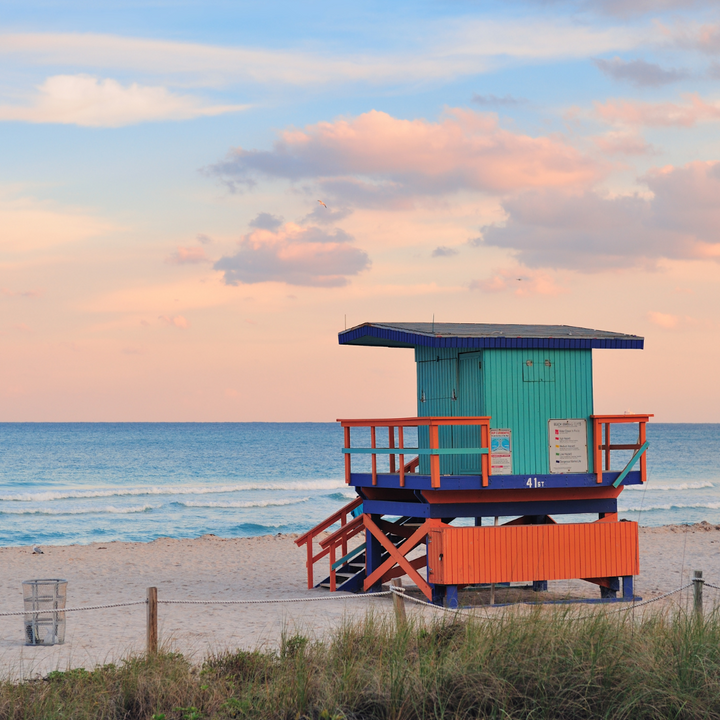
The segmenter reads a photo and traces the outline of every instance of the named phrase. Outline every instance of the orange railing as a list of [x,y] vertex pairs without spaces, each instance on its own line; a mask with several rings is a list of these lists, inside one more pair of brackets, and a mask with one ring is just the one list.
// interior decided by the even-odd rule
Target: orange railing
[[[351,478],[351,458],[353,454],[371,454],[372,485],[377,485],[377,455],[389,455],[390,474],[399,474],[399,486],[404,488],[406,471],[405,455],[408,450],[414,454],[430,456],[431,483],[432,488],[440,488],[440,455],[476,454],[481,456],[482,487],[487,487],[491,470],[490,443],[490,417],[425,417],[420,418],[367,419],[357,420],[338,420],[344,430],[345,480],[349,485]],[[475,425],[480,427],[480,448],[439,448],[439,426],[468,426]],[[404,444],[404,429],[408,427],[428,427],[429,448],[407,448]],[[352,448],[350,430],[359,427],[370,428],[371,448]],[[377,447],[377,428],[388,428],[388,448]],[[398,445],[395,442],[395,432],[397,428]],[[396,456],[399,456],[399,464],[396,464]]]
[[[647,446],[646,435],[646,424],[653,415],[649,414],[628,414],[618,415],[591,415],[593,426],[593,467],[598,483],[602,483],[602,477],[603,471],[610,471],[611,467],[610,460],[612,450],[634,450],[638,452],[642,451],[639,456],[641,479],[643,483],[647,481],[647,465],[644,450]],[[638,441],[634,444],[611,444],[611,424],[639,423]]]
[[[365,530],[363,522],[363,516],[361,515],[348,523],[320,542],[320,546],[328,551],[330,556],[329,562],[330,568],[330,589],[333,593],[336,589],[336,571],[341,564],[347,560],[348,552],[347,542],[361,532]],[[337,558],[337,547],[342,548],[342,555],[339,561]],[[357,553],[362,548],[356,548],[352,553]]]
[[[342,531],[348,523],[348,516],[363,503],[362,498],[358,497],[316,526],[295,540],[295,544],[299,547],[306,543],[307,545],[307,557],[306,564],[308,576],[308,589],[314,588],[314,575],[313,571],[314,563],[331,553],[330,547],[321,545],[321,551],[314,555],[313,542],[315,537],[326,530],[334,524],[340,522]],[[343,555],[347,554],[347,537],[340,542],[343,551]],[[337,533],[334,533],[331,538]]]

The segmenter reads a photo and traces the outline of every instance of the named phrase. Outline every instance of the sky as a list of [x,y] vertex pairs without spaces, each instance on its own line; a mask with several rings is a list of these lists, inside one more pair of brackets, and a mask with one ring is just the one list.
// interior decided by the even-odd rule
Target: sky
[[341,417],[394,417],[415,415],[415,370],[412,350],[337,346],[337,332],[364,322],[414,321],[563,324],[642,335],[646,349],[594,351],[595,412],[644,412],[663,422],[720,422],[720,131],[720,6],[701,0],[540,0],[329,3],[197,1],[0,1],[0,421],[331,421]]

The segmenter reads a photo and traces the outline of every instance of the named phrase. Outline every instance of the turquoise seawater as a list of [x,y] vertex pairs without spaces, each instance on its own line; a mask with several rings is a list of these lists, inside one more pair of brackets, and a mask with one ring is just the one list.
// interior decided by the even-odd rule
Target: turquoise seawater
[[[83,543],[114,540],[149,541],[159,537],[196,537],[209,532],[224,537],[251,536],[272,533],[303,532],[349,501],[354,495],[343,481],[342,431],[335,423],[223,423],[219,424],[107,423],[0,423],[0,546]],[[704,520],[720,524],[720,424],[649,424],[649,484],[624,490],[619,501],[622,516],[649,525],[692,523]],[[613,441],[623,442],[623,434],[614,431]]]

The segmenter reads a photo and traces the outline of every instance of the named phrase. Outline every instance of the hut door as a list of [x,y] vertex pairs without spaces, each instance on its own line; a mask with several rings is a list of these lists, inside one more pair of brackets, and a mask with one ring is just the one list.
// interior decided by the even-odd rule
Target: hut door
[[[455,415],[459,417],[474,417],[483,415],[482,352],[460,353],[458,364],[458,389]],[[480,429],[476,426],[453,426],[453,447],[480,447]],[[454,457],[454,474],[481,474],[481,455],[459,455]]]
[[[418,417],[451,417],[457,414],[455,410],[457,393],[457,358],[443,358],[439,356],[434,359],[418,362]],[[441,448],[453,448],[453,428],[449,426],[439,427],[439,443]],[[440,463],[441,474],[453,474],[453,456],[441,456]],[[429,448],[428,428],[418,428],[419,447]],[[420,474],[430,474],[429,456],[421,455],[419,470]]]

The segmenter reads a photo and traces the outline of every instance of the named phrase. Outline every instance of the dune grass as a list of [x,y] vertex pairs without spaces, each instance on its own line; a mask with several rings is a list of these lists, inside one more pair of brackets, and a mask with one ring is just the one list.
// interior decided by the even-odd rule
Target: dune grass
[[346,623],[328,641],[316,642],[298,634],[284,636],[279,651],[239,652],[208,658],[202,666],[192,665],[180,654],[162,653],[150,658],[138,657],[90,671],[55,672],[41,680],[0,684],[0,719],[87,719],[198,720],[206,718],[261,718],[296,719],[367,718],[389,720],[460,718],[704,718],[720,718],[720,615],[713,613],[703,621],[684,614],[649,613],[633,619],[629,613],[588,613],[587,607],[559,610],[546,607],[528,612],[509,612],[495,620],[467,620],[449,615],[435,622],[411,622],[398,630],[387,618],[370,615],[362,622]]

